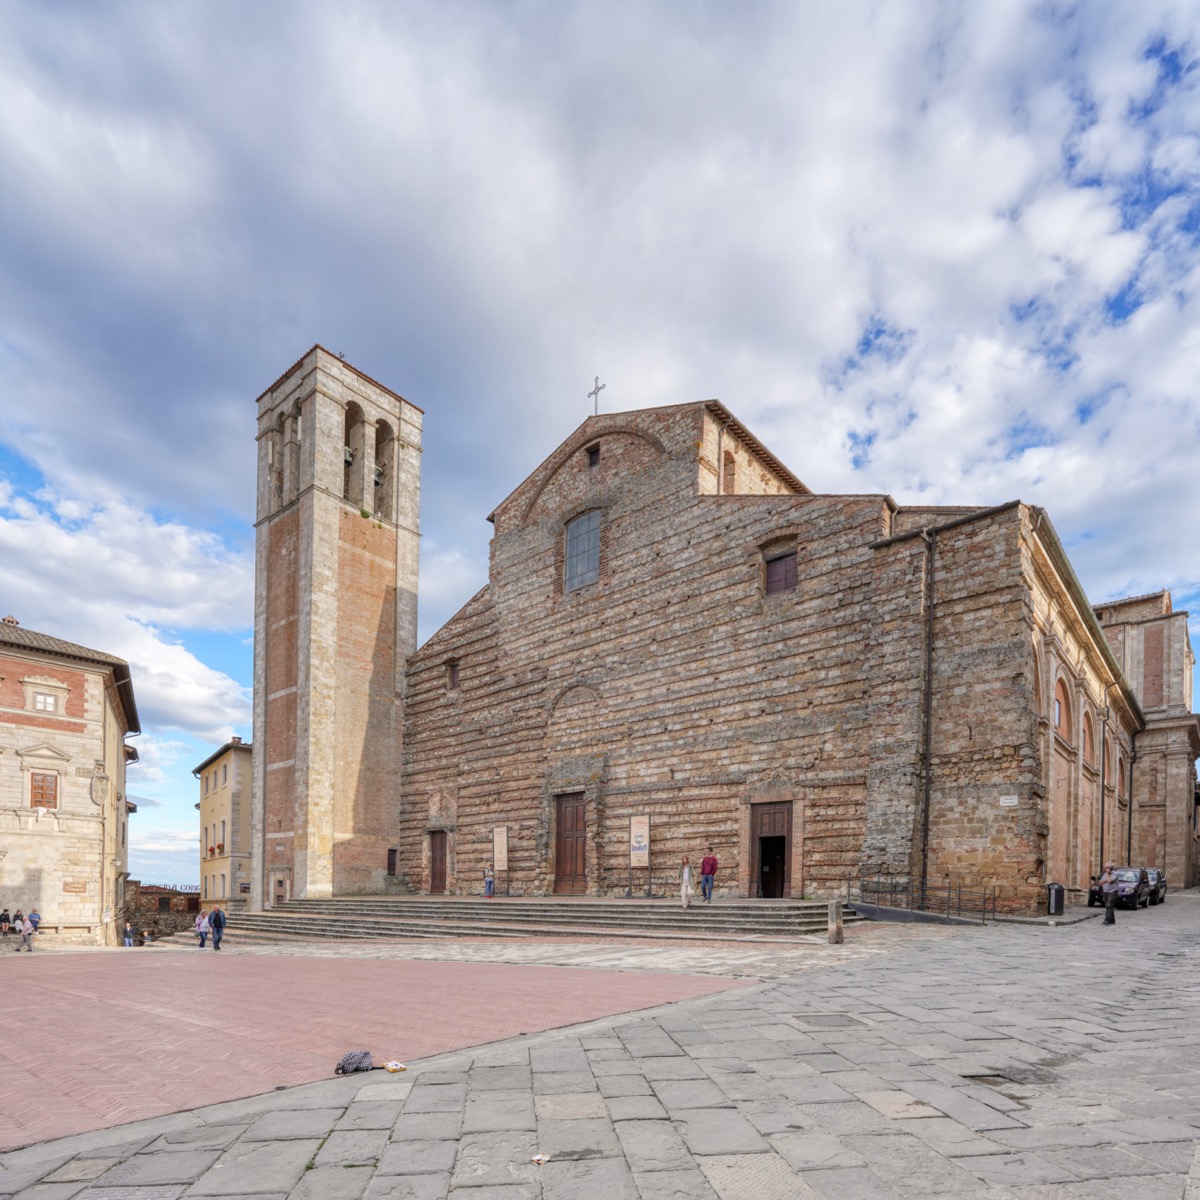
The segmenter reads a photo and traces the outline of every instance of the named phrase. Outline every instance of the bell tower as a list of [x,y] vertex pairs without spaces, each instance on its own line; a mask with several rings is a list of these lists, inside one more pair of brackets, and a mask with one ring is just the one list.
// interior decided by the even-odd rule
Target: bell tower
[[405,666],[416,645],[422,410],[316,345],[258,398],[252,843],[252,910],[270,906],[284,899],[388,892],[397,881],[386,872],[399,814]]

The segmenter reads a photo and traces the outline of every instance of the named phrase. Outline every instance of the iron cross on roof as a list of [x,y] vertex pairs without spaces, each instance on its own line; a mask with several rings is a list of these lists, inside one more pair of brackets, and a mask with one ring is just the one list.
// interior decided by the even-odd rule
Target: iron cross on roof
[[593,398],[595,403],[594,408],[594,415],[598,415],[598,402],[599,394],[607,385],[601,384],[597,375],[595,378],[595,388],[587,394],[589,398]]

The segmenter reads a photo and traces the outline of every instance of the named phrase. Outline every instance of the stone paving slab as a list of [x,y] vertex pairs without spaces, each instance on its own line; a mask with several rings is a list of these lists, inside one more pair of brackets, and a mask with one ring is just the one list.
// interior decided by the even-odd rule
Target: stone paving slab
[[[581,1200],[786,1200],[943,1197],[958,1200],[1200,1200],[1200,958],[1195,949],[1200,894],[1173,893],[1171,906],[1125,917],[1116,938],[1091,922],[1060,929],[1025,927],[963,929],[933,941],[898,940],[892,953],[850,958],[840,966],[414,1061],[405,1075],[336,1079],[38,1145],[0,1156],[0,1196],[7,1200],[149,1200],[233,1196],[265,1200]],[[1096,977],[1131,979],[1129,1006],[1078,1012]]]

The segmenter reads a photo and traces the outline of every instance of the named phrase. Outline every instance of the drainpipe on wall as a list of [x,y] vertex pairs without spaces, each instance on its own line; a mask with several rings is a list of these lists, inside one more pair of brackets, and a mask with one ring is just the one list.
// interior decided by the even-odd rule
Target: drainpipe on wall
[[1127,797],[1128,809],[1127,832],[1127,850],[1126,861],[1129,865],[1133,865],[1132,846],[1133,808],[1134,801],[1133,778],[1133,768],[1137,759],[1136,744],[1137,730],[1131,736],[1131,753],[1128,771],[1128,790]]
[[1106,797],[1105,793],[1107,752],[1106,748],[1107,728],[1110,712],[1108,701],[1109,693],[1114,684],[1107,684],[1104,689],[1100,746],[1101,752],[1099,834],[1099,855],[1098,874],[1103,872],[1104,864],[1105,818]]
[[930,824],[932,720],[933,681],[932,676],[934,639],[934,577],[937,531],[926,529],[921,534],[926,550],[925,596],[925,668],[923,711],[921,850],[921,865],[920,884],[922,905],[926,894],[928,874],[928,856]]
[[723,424],[718,427],[718,441],[716,459],[717,495],[724,495],[723,464],[722,460],[723,440],[725,432],[734,419],[730,415]]

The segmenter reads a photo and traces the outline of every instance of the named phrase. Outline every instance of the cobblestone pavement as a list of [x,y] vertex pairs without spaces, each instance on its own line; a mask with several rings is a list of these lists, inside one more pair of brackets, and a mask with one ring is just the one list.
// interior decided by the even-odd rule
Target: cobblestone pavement
[[519,1200],[638,1200],[780,1200],[937,1197],[1039,1200],[1114,1198],[1200,1200],[1200,964],[1196,955],[1200,895],[1174,892],[1164,907],[1120,916],[1114,930],[1092,921],[1059,929],[1003,926],[900,941],[892,953],[867,955],[764,983],[413,1063],[407,1074],[338,1079],[29,1148],[0,1158],[0,1196],[34,1200],[176,1200],[180,1197],[238,1196],[300,1200]]

